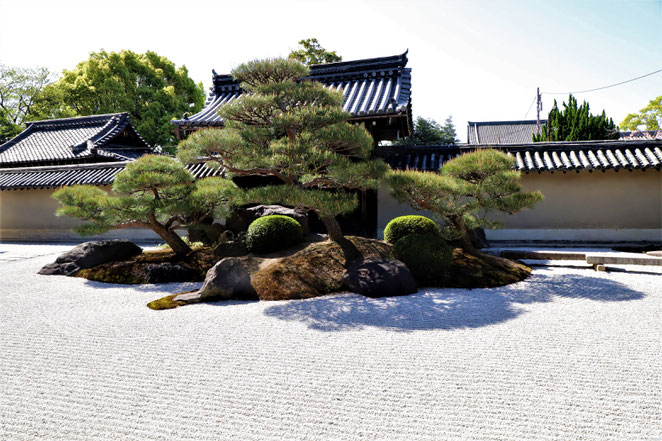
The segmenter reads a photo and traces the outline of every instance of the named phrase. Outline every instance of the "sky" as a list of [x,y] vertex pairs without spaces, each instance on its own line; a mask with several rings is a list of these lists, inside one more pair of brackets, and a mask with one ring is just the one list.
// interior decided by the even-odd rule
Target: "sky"
[[[551,109],[554,99],[567,101],[567,93],[610,85],[662,69],[662,0],[441,0],[433,1],[359,0],[347,1],[283,0],[279,1],[143,0],[0,0],[0,63],[12,66],[45,66],[57,73],[74,67],[95,51],[128,49],[140,53],[150,50],[188,68],[191,78],[211,87],[211,70],[226,74],[245,60],[288,55],[301,39],[316,37],[326,49],[337,51],[346,60],[395,55],[408,51],[409,66],[412,70],[412,104],[414,117],[421,116],[442,122],[451,114],[461,141],[466,141],[467,121],[489,121],[535,119],[536,86],[543,92],[543,116]],[[628,114],[645,107],[650,100],[662,94],[662,73],[612,88],[576,95],[579,101],[588,100],[594,115],[604,110],[618,124]],[[562,92],[556,96],[545,92]]]

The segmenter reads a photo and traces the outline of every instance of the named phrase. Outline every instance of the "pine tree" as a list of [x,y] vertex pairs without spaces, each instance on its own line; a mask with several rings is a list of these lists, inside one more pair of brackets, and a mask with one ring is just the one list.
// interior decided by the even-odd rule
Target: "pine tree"
[[299,41],[300,49],[291,51],[288,57],[297,60],[304,64],[308,65],[337,62],[342,61],[342,56],[340,56],[334,51],[328,51],[321,46],[316,38],[307,38]]
[[239,190],[231,180],[215,177],[206,178],[195,182],[193,177],[178,160],[163,156],[146,155],[129,164],[116,177],[110,194],[98,187],[87,185],[77,185],[60,189],[52,196],[63,205],[55,212],[59,216],[63,215],[89,221],[73,229],[82,235],[98,234],[112,229],[136,227],[149,228],[159,235],[172,249],[176,254],[187,254],[192,250],[179,236],[175,230],[199,224],[209,218],[227,216],[233,200],[238,197]]
[[619,136],[618,131],[611,118],[607,118],[604,109],[601,115],[591,115],[589,105],[585,100],[579,108],[576,98],[570,95],[567,104],[563,101],[564,111],[559,110],[556,100],[550,112],[546,123],[542,125],[540,134],[533,134],[533,142],[539,142],[548,141],[548,132],[549,134],[549,141],[571,141],[594,140],[617,139]]
[[239,66],[232,73],[246,92],[241,98],[221,108],[218,113],[226,120],[224,129],[199,130],[180,144],[178,156],[185,162],[192,158],[205,157],[225,170],[232,176],[242,175],[267,176],[278,179],[283,185],[273,185],[246,190],[246,202],[277,203],[317,213],[327,229],[330,239],[344,245],[348,244],[336,219],[337,215],[353,211],[358,205],[356,195],[348,190],[374,189],[388,168],[381,160],[370,159],[373,141],[369,133],[361,126],[348,123],[349,114],[342,110],[343,96],[341,92],[329,90],[319,83],[301,79],[309,74],[309,68],[294,59],[272,59],[261,61],[253,61]]
[[417,210],[428,210],[434,212],[441,224],[441,230],[446,239],[460,239],[464,250],[470,252],[474,250],[467,233],[470,229],[480,227],[499,228],[499,223],[487,219],[486,215],[491,212],[498,211],[514,214],[524,208],[531,207],[543,197],[540,192],[523,192],[519,183],[520,172],[514,170],[514,159],[504,153],[489,149],[482,149],[474,152],[462,155],[444,164],[441,173],[410,171],[394,171],[389,174],[388,179],[392,196],[399,201],[408,204]]

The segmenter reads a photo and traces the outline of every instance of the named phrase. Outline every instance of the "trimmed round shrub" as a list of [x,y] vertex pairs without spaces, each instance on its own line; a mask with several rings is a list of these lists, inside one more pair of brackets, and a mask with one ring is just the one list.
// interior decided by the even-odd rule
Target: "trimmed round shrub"
[[394,244],[400,239],[411,234],[425,234],[438,235],[440,234],[439,229],[434,221],[426,217],[418,215],[408,215],[406,216],[402,216],[392,219],[387,225],[384,231],[384,238],[386,242]]
[[285,249],[301,241],[303,237],[303,233],[301,225],[291,217],[280,215],[269,215],[257,219],[249,225],[246,235],[246,246],[250,251],[260,253],[266,253]]
[[437,234],[424,233],[422,234],[413,234],[407,235],[397,240],[393,247],[394,256],[399,260],[405,263],[419,284],[433,284],[443,279],[448,271],[453,261],[453,254],[452,249],[445,240]]

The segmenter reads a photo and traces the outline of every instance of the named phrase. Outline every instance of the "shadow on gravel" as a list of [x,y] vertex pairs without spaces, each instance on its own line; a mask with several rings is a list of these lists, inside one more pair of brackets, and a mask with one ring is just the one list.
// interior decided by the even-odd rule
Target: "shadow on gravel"
[[203,282],[182,282],[174,283],[152,284],[119,284],[99,282],[95,281],[85,280],[84,283],[87,287],[97,289],[130,289],[144,293],[162,293],[166,292],[177,293],[199,289]]
[[515,318],[525,311],[516,305],[551,301],[557,296],[608,302],[639,300],[645,297],[644,293],[635,291],[621,283],[598,277],[575,275],[561,275],[542,270],[535,272],[528,280],[512,285],[498,288],[469,290],[463,289],[430,289],[410,296],[373,299],[351,294],[282,302],[266,308],[264,313],[268,316],[284,320],[300,321],[306,323],[310,328],[325,331],[359,329],[368,326],[405,331],[443,329],[476,328],[499,323]]

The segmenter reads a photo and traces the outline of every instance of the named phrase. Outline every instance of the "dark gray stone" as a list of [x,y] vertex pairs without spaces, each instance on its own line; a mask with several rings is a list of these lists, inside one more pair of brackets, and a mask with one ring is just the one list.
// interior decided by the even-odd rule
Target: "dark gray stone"
[[106,263],[129,259],[142,253],[142,249],[130,241],[125,239],[117,239],[113,240],[93,241],[84,243],[75,247],[57,258],[55,263],[44,266],[39,272],[39,274],[50,275],[74,275],[81,269],[89,268]]
[[52,263],[46,265],[37,273],[43,275],[59,275],[72,276],[76,274],[80,271],[79,267],[73,263],[69,262],[63,263]]
[[166,262],[160,263],[146,265],[143,270],[145,277],[146,283],[163,283],[186,282],[195,280],[198,276],[195,270],[187,266],[181,264]]
[[403,262],[393,259],[385,259],[372,258],[362,261],[358,261],[350,265],[343,276],[342,282],[344,289],[370,297],[385,297],[407,295],[417,292],[417,288],[415,280],[411,272]]
[[282,215],[291,217],[297,221],[301,226],[304,234],[309,232],[308,214],[299,212],[294,209],[285,207],[278,205],[256,205],[258,206],[236,208],[226,223],[227,228],[237,233],[247,230],[249,225],[256,219],[262,217],[270,215]]
[[478,249],[489,248],[490,246],[489,242],[487,241],[486,236],[484,229],[479,227],[468,232],[470,240],[475,248]]
[[246,246],[245,240],[238,239],[220,243],[215,247],[214,251],[214,255],[221,257],[237,257],[244,256],[248,254],[248,250]]
[[234,299],[257,300],[258,298],[256,293],[250,282],[250,275],[238,259],[231,257],[227,257],[218,262],[208,272],[202,287],[199,291],[201,300],[225,300]]

